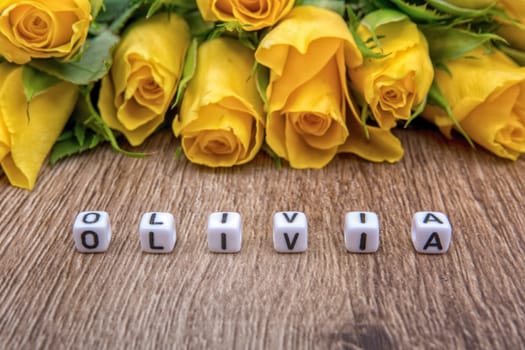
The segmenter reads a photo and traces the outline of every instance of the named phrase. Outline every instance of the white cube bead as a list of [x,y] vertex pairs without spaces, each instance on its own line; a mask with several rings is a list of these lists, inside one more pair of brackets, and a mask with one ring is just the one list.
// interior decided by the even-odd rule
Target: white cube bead
[[234,212],[215,212],[209,215],[207,231],[208,241],[208,247],[210,251],[220,253],[235,253],[241,251],[242,239],[242,225],[241,214]]
[[414,247],[417,252],[429,254],[439,254],[447,252],[450,245],[452,233],[450,222],[445,214],[438,212],[432,212],[424,211],[422,212],[416,212],[413,218],[411,235]]
[[173,215],[171,213],[163,212],[146,212],[141,219],[139,229],[139,235],[141,247],[144,252],[151,253],[167,253],[172,252],[176,242],[176,229]]
[[88,211],[84,212],[80,212],[75,219],[73,227],[73,236],[76,248],[79,252],[88,253],[95,253],[107,251],[111,238],[111,229],[108,212],[103,211]]
[[278,212],[274,214],[273,231],[273,241],[275,250],[282,253],[297,253],[306,251],[308,246],[308,228],[306,215],[301,212]]
[[373,212],[349,212],[345,215],[344,234],[345,246],[348,251],[356,253],[371,253],[376,252],[379,248],[380,243],[379,222],[377,214]]

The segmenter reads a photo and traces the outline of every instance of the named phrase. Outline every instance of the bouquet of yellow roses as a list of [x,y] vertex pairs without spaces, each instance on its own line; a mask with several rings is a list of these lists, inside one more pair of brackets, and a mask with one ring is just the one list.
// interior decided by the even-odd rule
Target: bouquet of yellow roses
[[351,153],[374,162],[395,162],[403,157],[403,147],[391,130],[409,125],[417,116],[432,122],[449,138],[455,132],[501,157],[516,160],[525,148],[525,0],[459,0],[195,0],[0,0],[0,166],[12,185],[32,190],[43,162],[49,158],[51,163],[108,142],[117,152],[132,156],[145,156],[132,150],[161,129],[170,126],[188,160],[211,167],[226,167],[247,163],[262,150],[296,168],[324,168],[338,153]]

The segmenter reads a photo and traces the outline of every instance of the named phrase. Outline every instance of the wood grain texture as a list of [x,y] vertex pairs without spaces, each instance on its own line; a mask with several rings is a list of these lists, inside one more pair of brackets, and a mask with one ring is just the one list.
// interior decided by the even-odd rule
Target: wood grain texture
[[[0,177],[0,349],[140,348],[289,349],[517,348],[525,344],[525,221],[523,207],[525,161],[507,162],[480,150],[472,150],[462,141],[447,141],[432,130],[409,131],[398,131],[407,153],[402,161],[393,165],[369,163],[352,156],[340,156],[323,170],[276,170],[267,156],[260,154],[252,164],[231,169],[207,169],[173,157],[176,143],[168,132],[153,138],[143,149],[154,153],[148,160],[123,157],[104,147],[43,170],[35,191],[29,192],[10,187],[5,177]],[[412,214],[419,210],[437,210],[447,213],[453,226],[453,239],[449,253],[438,256],[416,254],[409,237]],[[107,254],[80,254],[74,250],[71,228],[77,212],[84,210],[108,210],[114,234]],[[166,255],[142,254],[137,238],[140,216],[146,211],[171,211],[176,217],[178,240],[174,253]],[[345,252],[342,230],[345,211],[370,210],[379,213],[381,229],[381,248],[377,254],[358,255]],[[308,252],[294,255],[277,254],[272,248],[272,213],[283,210],[300,210],[306,212],[310,229]],[[207,216],[213,211],[239,211],[243,216],[243,248],[239,254],[225,255],[208,253],[205,235]]]

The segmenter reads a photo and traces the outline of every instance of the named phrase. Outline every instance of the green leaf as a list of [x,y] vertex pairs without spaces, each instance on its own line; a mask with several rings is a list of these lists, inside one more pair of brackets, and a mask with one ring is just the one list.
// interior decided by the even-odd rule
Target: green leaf
[[411,122],[423,112],[428,100],[428,94],[423,101],[423,102],[418,105],[404,125],[404,128],[407,128]]
[[68,139],[74,137],[74,134],[72,130],[66,129],[62,132],[62,134],[57,138],[56,142],[63,141]]
[[216,24],[214,28],[210,31],[208,36],[206,40],[210,41],[224,35],[234,36],[245,46],[253,50],[255,50],[258,44],[258,32],[254,31],[247,31],[246,29],[248,25],[243,26],[237,21],[231,21],[227,22]]
[[366,27],[373,33],[381,26],[387,24],[401,21],[409,19],[404,13],[391,9],[381,9],[370,13],[363,18],[361,22]]
[[85,50],[77,61],[63,62],[54,59],[42,60],[32,60],[30,65],[44,72],[61,80],[68,81],[78,85],[87,85],[100,79],[107,74],[112,63],[112,50],[119,41],[119,37],[115,35],[110,31],[106,30],[96,37],[87,41]]
[[369,115],[369,108],[368,104],[365,103],[362,105],[360,119],[366,139],[369,140],[370,137],[368,128],[366,123]]
[[267,88],[269,84],[269,77],[270,73],[268,68],[256,62],[254,66],[255,81],[257,90],[259,95],[264,103],[265,109],[268,109],[269,102],[266,94]]
[[103,10],[104,4],[103,5],[103,0],[90,0],[91,4],[91,17],[95,19],[98,15],[101,10]]
[[142,158],[147,156],[149,154],[125,151],[121,148],[118,143],[115,135],[108,125],[104,121],[95,108],[91,100],[91,92],[93,88],[93,84],[84,87],[80,90],[81,92],[82,98],[80,99],[74,114],[75,119],[81,123],[84,127],[88,128],[98,135],[103,140],[109,142],[114,150],[119,153],[132,157]]
[[368,28],[371,33],[374,42],[376,46],[382,50],[381,44],[376,34],[376,31],[379,27],[390,23],[402,21],[408,19],[406,15],[398,11],[390,9],[381,9],[373,12],[367,15],[362,19],[361,24]]
[[435,70],[439,69],[444,71],[446,73],[451,77],[452,77],[452,73],[446,64],[442,63],[443,62],[439,62],[433,65]]
[[446,26],[423,25],[419,27],[424,34],[429,44],[430,55],[434,64],[440,63],[449,60],[460,58],[476,48],[485,44],[493,40],[501,42],[502,38],[495,34],[491,33],[477,33],[466,30],[453,28]]
[[348,27],[353,37],[355,42],[363,57],[364,58],[372,58],[377,59],[385,57],[383,54],[374,51],[370,48],[367,45],[361,38],[357,32],[357,28],[360,26],[360,22],[350,5],[347,5],[347,14],[349,18]]
[[149,6],[153,6],[156,8],[165,7],[168,11],[172,11],[185,13],[193,10],[197,10],[197,3],[193,0],[142,0],[142,4],[143,3],[147,5],[152,4]]
[[82,148],[74,138],[70,138],[68,139],[64,139],[56,142],[53,147],[50,153],[50,165],[54,165],[60,160],[77,153],[80,153]]
[[368,4],[370,1],[376,9],[385,8],[391,8],[392,4],[391,5],[390,0],[361,0],[366,4]]
[[439,88],[435,80],[434,80],[429,91],[428,96],[428,103],[438,106],[445,110],[448,116],[451,120],[456,128],[463,136],[471,146],[471,147],[476,148],[473,142],[454,116],[451,108],[448,102],[443,94]]
[[176,160],[180,159],[183,154],[183,152],[182,145],[181,147],[180,145],[176,147],[174,156]]
[[81,120],[77,120],[71,119],[65,130],[56,141],[50,153],[50,164],[54,165],[59,161],[69,156],[83,152],[87,150],[92,149],[105,140],[81,122]]
[[120,13],[120,16],[114,20],[110,26],[110,30],[114,33],[119,33],[124,27],[128,20],[132,17],[135,12],[141,5],[141,1],[139,1],[132,5],[130,6]]
[[183,69],[182,76],[177,89],[176,96],[175,100],[172,107],[178,106],[181,102],[186,88],[188,84],[194,76],[197,66],[197,58],[198,48],[199,44],[197,39],[194,38],[191,43],[186,54]]
[[58,161],[70,156],[81,153],[88,150],[96,147],[99,143],[103,141],[99,136],[91,132],[88,136],[89,142],[85,144],[80,144],[78,140],[73,137],[56,142],[50,154],[50,164],[55,165]]
[[76,123],[74,129],[74,135],[80,146],[84,146],[86,137],[86,127],[79,123]]
[[411,3],[401,0],[391,0],[401,11],[407,15],[413,20],[417,22],[419,21],[428,22],[437,22],[444,19],[449,18],[449,15],[441,13],[435,10],[428,7],[428,3],[424,2],[420,5]]
[[328,9],[338,13],[339,15],[343,16],[345,12],[345,1],[341,0],[302,0],[300,5],[307,5]]
[[148,18],[152,16],[158,11],[162,8],[164,1],[162,0],[154,0],[152,4],[150,6],[147,13],[146,17]]
[[193,37],[205,37],[215,28],[215,24],[212,22],[205,21],[202,17],[199,11],[194,11],[184,14],[184,17],[190,28]]
[[464,18],[473,18],[485,16],[488,14],[490,14],[494,4],[482,9],[473,9],[465,8],[454,5],[442,0],[427,0],[427,4],[428,3],[440,11],[456,16],[460,16]]
[[114,21],[131,6],[133,0],[103,0],[103,6],[102,11],[99,12],[97,18],[96,16],[96,21],[100,23],[101,22],[112,22]]
[[354,13],[356,14],[357,18],[361,19],[367,14],[379,9],[384,8],[382,9],[392,8],[394,5],[389,2],[389,0],[355,0],[351,1],[346,1],[347,7],[351,7]]
[[244,31],[242,31],[238,33],[238,39],[240,43],[252,50],[255,51],[257,47],[259,42],[258,33],[255,31],[250,32]]
[[25,64],[22,71],[22,80],[27,103],[30,103],[32,99],[47,90],[47,89],[60,82],[60,80],[56,78],[45,73],[35,69]]
[[86,125],[91,125],[94,129],[98,129],[100,131],[99,135],[101,135],[105,141],[109,141],[113,149],[117,152],[131,157],[142,158],[146,157],[148,154],[141,153],[131,152],[123,150],[119,145],[115,136],[113,132],[98,114],[92,114],[90,118],[86,120]]
[[92,138],[91,136],[89,142],[86,142],[88,149],[91,149],[98,145],[100,143],[104,141],[104,139],[98,134],[92,134]]
[[274,164],[277,169],[281,169],[282,167],[282,161],[280,157],[265,143],[262,146],[262,150],[271,157],[274,162]]
[[497,44],[496,43],[496,47],[507,55],[511,58],[518,64],[521,66],[525,66],[525,52],[521,51],[520,51],[505,44],[501,43]]

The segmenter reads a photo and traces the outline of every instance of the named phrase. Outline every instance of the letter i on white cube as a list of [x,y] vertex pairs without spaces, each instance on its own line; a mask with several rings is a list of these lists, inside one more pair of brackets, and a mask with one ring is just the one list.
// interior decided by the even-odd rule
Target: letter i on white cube
[[102,211],[87,211],[78,213],[73,225],[73,236],[76,248],[79,252],[86,253],[95,253],[104,252],[108,249],[112,234],[108,212]]
[[284,253],[298,253],[306,251],[308,246],[308,228],[306,215],[301,212],[291,212],[278,212],[274,214],[273,233],[273,237],[274,247],[277,252]]
[[359,212],[348,212],[345,216],[344,233],[345,247],[349,252],[358,253],[373,253],[378,250],[380,245],[379,222],[377,214],[373,212]]
[[416,212],[413,218],[411,235],[415,250],[420,253],[433,254],[439,254],[446,253],[448,250],[450,245],[452,233],[450,222],[445,214],[438,212],[432,212],[425,211],[421,212]]
[[143,215],[140,222],[139,231],[139,235],[142,251],[149,253],[170,253],[174,248],[176,241],[176,229],[173,215],[171,213],[163,212],[148,212]]
[[209,216],[208,221],[207,233],[208,239],[208,247],[210,251],[218,253],[235,253],[241,251],[242,239],[242,224],[241,215],[236,212],[214,212]]

